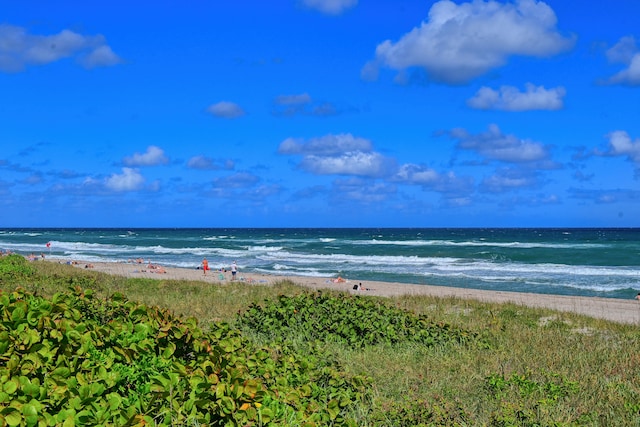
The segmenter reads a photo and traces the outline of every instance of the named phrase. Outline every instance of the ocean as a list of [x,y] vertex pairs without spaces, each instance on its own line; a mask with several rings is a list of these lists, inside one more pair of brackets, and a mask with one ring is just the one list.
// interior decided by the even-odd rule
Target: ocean
[[364,281],[368,280],[437,285],[479,289],[579,296],[592,296],[631,299],[640,291],[640,229],[532,229],[480,228],[474,229],[374,228],[352,229],[311,228],[235,229],[112,229],[30,229],[0,229],[0,249],[27,255],[32,254],[84,262],[127,262],[138,258],[171,267],[198,268],[203,258],[207,258],[212,269],[227,267],[235,260],[241,271],[290,276],[336,277]]

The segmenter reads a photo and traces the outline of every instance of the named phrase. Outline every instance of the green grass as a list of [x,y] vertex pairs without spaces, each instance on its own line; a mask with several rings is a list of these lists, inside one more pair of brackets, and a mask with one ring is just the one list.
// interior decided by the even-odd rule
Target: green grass
[[[531,426],[640,426],[640,330],[637,326],[619,324],[568,313],[529,308],[513,304],[491,304],[468,300],[419,296],[388,298],[362,297],[389,305],[476,335],[478,344],[447,343],[430,346],[412,342],[391,345],[383,343],[354,348],[333,341],[320,345],[337,359],[348,376],[366,376],[370,381],[369,395],[358,406],[350,408],[350,416],[356,425]],[[105,298],[117,292],[123,293],[129,300],[168,309],[177,316],[194,316],[205,331],[220,321],[228,322],[232,327],[243,327],[238,315],[246,312],[253,303],[261,307],[278,300],[279,295],[294,296],[309,292],[289,281],[270,286],[250,285],[239,283],[213,284],[209,283],[162,280],[128,279],[46,262],[28,264],[32,270],[9,276],[0,272],[0,289],[9,292],[20,286],[39,295],[50,296],[74,286],[93,290],[97,296]],[[259,332],[244,330],[244,336],[260,345],[276,345]]]

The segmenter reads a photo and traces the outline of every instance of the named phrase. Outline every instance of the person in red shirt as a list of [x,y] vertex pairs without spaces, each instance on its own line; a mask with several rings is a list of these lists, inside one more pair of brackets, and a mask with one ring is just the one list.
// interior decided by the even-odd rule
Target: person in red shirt
[[203,275],[206,276],[207,272],[208,269],[209,271],[209,267],[208,262],[206,258],[204,258],[202,262]]

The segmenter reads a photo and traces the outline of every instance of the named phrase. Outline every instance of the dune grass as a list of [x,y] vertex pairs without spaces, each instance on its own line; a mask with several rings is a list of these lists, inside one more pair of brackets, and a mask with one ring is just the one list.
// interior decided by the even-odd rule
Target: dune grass
[[[482,345],[438,345],[431,347],[408,343],[392,347],[380,344],[357,350],[333,343],[326,344],[328,350],[335,354],[350,374],[368,376],[371,381],[371,406],[379,409],[374,413],[369,407],[356,408],[354,415],[360,425],[451,425],[526,426],[623,426],[640,425],[640,328],[572,314],[524,307],[513,304],[493,304],[461,299],[412,296],[384,299],[388,304],[476,333],[481,339]],[[46,262],[35,262],[36,280],[0,280],[0,290],[9,291],[18,286],[45,296],[76,286],[93,289],[97,295],[108,296],[119,291],[132,300],[169,309],[177,315],[196,317],[204,330],[216,322],[236,323],[238,316],[252,304],[276,299],[280,295],[297,295],[308,291],[289,281],[267,286],[232,283],[217,284],[156,279],[128,279]]]

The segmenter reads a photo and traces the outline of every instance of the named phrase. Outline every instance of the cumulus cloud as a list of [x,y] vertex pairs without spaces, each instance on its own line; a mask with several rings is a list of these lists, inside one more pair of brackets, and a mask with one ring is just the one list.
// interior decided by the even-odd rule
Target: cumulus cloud
[[302,2],[306,7],[317,10],[325,14],[334,15],[338,15],[342,13],[348,9],[353,7],[358,4],[358,0],[302,0]]
[[133,191],[141,189],[145,180],[143,176],[136,170],[132,168],[124,167],[121,174],[113,174],[105,179],[105,187],[113,191],[120,192]]
[[596,155],[613,156],[626,156],[628,160],[638,164],[640,167],[640,137],[633,140],[626,131],[617,130],[610,133],[606,136],[609,142],[607,149],[603,152],[596,150]]
[[628,66],[610,78],[607,82],[613,84],[619,84],[632,86],[636,86],[640,85],[640,51],[633,36],[628,36],[620,39],[620,41],[606,52],[607,59],[613,63],[621,63]]
[[538,185],[538,179],[536,174],[531,171],[527,170],[512,168],[504,168],[499,170],[493,175],[484,179],[480,185],[480,189],[485,192],[496,193],[500,193],[527,187],[533,187]]
[[286,155],[299,155],[304,156],[298,166],[303,170],[317,175],[349,175],[374,177],[389,174],[395,166],[394,161],[374,151],[371,142],[367,139],[356,137],[350,134],[331,135],[315,138],[305,141],[300,139],[288,138],[279,145],[278,153]]
[[306,93],[290,95],[281,95],[276,97],[273,102],[273,108],[272,113],[277,116],[285,116],[290,117],[298,114],[302,115],[325,116],[332,116],[338,114],[337,108],[332,103],[328,102],[317,103],[313,101],[310,95]]
[[235,167],[235,163],[231,160],[215,160],[206,156],[201,155],[195,156],[189,159],[187,163],[187,167],[191,169],[206,170],[223,170],[221,169],[230,170]]
[[617,43],[605,52],[607,59],[612,63],[616,63],[629,64],[633,58],[638,52],[638,48],[634,36],[625,36],[620,39]]
[[223,118],[231,119],[240,117],[246,114],[244,110],[237,104],[232,102],[225,101],[221,101],[208,107],[207,111],[216,117]]
[[327,156],[341,154],[345,152],[351,152],[355,151],[368,152],[373,149],[372,144],[369,140],[359,137],[354,137],[351,133],[346,134],[328,135],[306,141],[300,139],[288,138],[281,143],[278,150],[279,154],[297,154]]
[[87,55],[80,60],[81,64],[86,68],[90,69],[98,67],[111,66],[116,65],[123,62],[121,58],[117,56],[109,46],[104,45],[95,49]]
[[463,129],[454,129],[449,133],[453,138],[458,140],[458,148],[473,151],[488,160],[496,160],[509,163],[544,162],[549,160],[550,155],[547,148],[540,143],[529,140],[522,140],[513,135],[504,135],[496,124],[491,124],[488,131],[478,134],[471,134]]
[[374,152],[356,152],[345,153],[339,156],[321,157],[323,156],[310,155],[306,156],[301,162],[299,166],[304,170],[311,173],[319,175],[345,175],[368,176],[379,176],[385,174],[388,169],[390,160],[378,153]]
[[451,194],[464,194],[472,191],[473,187],[473,178],[461,178],[456,176],[454,172],[440,173],[431,168],[425,166],[414,164],[403,164],[400,168],[392,180],[400,183],[412,185],[418,185],[424,188],[422,189]]
[[519,91],[516,87],[510,86],[502,86],[499,90],[495,90],[488,87],[483,87],[479,89],[475,96],[471,98],[467,101],[467,105],[475,109],[489,110],[518,111],[541,110],[558,110],[563,108],[563,98],[567,91],[562,87],[558,87],[550,89],[546,89],[542,86],[537,86],[527,83],[524,92]]
[[362,76],[369,79],[377,74],[376,68],[382,66],[401,71],[414,67],[423,67],[432,80],[449,84],[462,84],[505,64],[510,56],[548,57],[570,49],[574,45],[575,37],[563,37],[556,28],[557,20],[555,13],[545,2],[533,0],[520,0],[513,3],[477,0],[460,4],[447,0],[440,0],[431,7],[426,21],[403,36],[396,42],[386,40],[377,46],[375,59],[363,67]]
[[332,203],[339,203],[346,202],[350,203],[355,202],[368,204],[371,203],[380,203],[386,201],[397,193],[397,189],[395,185],[378,182],[371,182],[362,178],[352,177],[347,179],[337,179],[333,184],[330,194]]
[[123,164],[127,166],[153,166],[165,164],[169,162],[168,158],[164,155],[164,151],[160,148],[152,145],[148,147],[146,152],[141,154],[136,152],[134,155],[125,157],[123,160]]
[[102,35],[92,36],[87,36],[65,29],[57,34],[44,36],[29,34],[26,29],[16,26],[0,24],[0,70],[7,72],[18,72],[24,70],[29,65],[45,65],[66,58],[75,57],[79,63],[87,68],[92,68],[102,66],[111,66],[123,62],[121,58],[115,54],[107,44],[105,39]]

